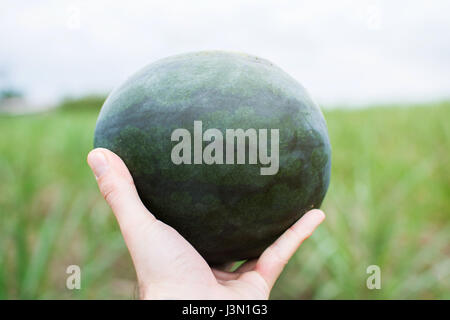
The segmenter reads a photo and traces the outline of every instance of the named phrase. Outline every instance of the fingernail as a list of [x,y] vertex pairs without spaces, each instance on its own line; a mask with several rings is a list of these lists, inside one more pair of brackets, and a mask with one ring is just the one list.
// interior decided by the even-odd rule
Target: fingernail
[[318,209],[315,209],[314,212],[316,215],[322,219],[326,218],[325,217],[325,216],[324,212]]
[[88,156],[88,163],[97,179],[101,177],[108,169],[109,165],[105,156],[101,151],[92,151]]

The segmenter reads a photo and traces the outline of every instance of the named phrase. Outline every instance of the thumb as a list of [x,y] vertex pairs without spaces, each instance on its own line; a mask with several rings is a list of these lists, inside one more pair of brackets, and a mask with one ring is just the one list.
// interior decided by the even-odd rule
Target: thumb
[[[147,288],[149,281],[173,278],[177,271],[180,264],[180,256],[183,263],[183,268],[188,269],[192,278],[203,277],[210,270],[207,264],[188,242],[172,228],[158,220],[146,209],[139,197],[131,175],[123,161],[114,153],[106,149],[99,148],[91,151],[88,155],[87,160],[95,175],[101,192],[117,218],[120,228],[134,264],[141,288]],[[211,272],[209,280],[216,281]],[[199,266],[195,261],[204,261]],[[179,272],[183,276],[185,272]],[[192,267],[188,266],[193,263]],[[157,245],[163,243],[164,245]]]
[[103,148],[98,148],[93,150],[88,154],[87,161],[96,177],[100,191],[114,213],[117,219],[126,241],[131,239],[126,238],[135,233],[130,230],[136,230],[136,228],[157,219],[146,209],[139,197],[131,175],[123,161],[115,153]]

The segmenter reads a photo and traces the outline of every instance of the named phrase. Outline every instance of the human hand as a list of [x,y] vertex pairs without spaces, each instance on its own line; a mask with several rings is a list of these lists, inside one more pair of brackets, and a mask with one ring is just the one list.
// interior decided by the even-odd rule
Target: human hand
[[176,230],[155,218],[141,202],[131,176],[123,161],[114,153],[106,149],[98,148],[90,152],[87,159],[96,177],[100,190],[116,217],[136,270],[138,282],[140,298],[149,299],[267,299],[275,282],[288,261],[303,241],[308,238],[325,217],[323,212],[315,209],[308,212],[284,233],[256,259],[248,261],[233,272],[211,268],[198,252]]

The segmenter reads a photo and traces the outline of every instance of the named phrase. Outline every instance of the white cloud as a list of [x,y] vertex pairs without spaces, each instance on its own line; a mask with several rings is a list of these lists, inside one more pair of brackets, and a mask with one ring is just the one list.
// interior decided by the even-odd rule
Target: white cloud
[[246,1],[131,1],[125,2],[105,1],[38,1],[34,3],[10,0],[3,3],[0,13],[0,68],[6,69],[10,81],[26,90],[33,100],[43,102],[65,95],[108,91],[145,64],[169,55],[205,49],[221,49],[248,52],[271,60],[304,84],[316,100],[323,104],[362,103],[426,100],[448,98],[450,91],[450,42],[446,40],[450,32],[449,1]]

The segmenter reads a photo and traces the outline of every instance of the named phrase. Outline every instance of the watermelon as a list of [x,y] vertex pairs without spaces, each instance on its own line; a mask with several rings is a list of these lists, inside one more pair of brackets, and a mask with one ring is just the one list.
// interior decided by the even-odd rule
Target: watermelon
[[101,109],[95,129],[94,146],[109,149],[121,157],[129,169],[143,203],[157,218],[173,227],[192,244],[205,259],[212,265],[258,257],[269,245],[306,212],[313,208],[319,208],[325,196],[330,181],[331,151],[326,124],[322,112],[299,83],[271,62],[251,55],[218,51],[182,54],[163,59],[144,67],[111,93]]

